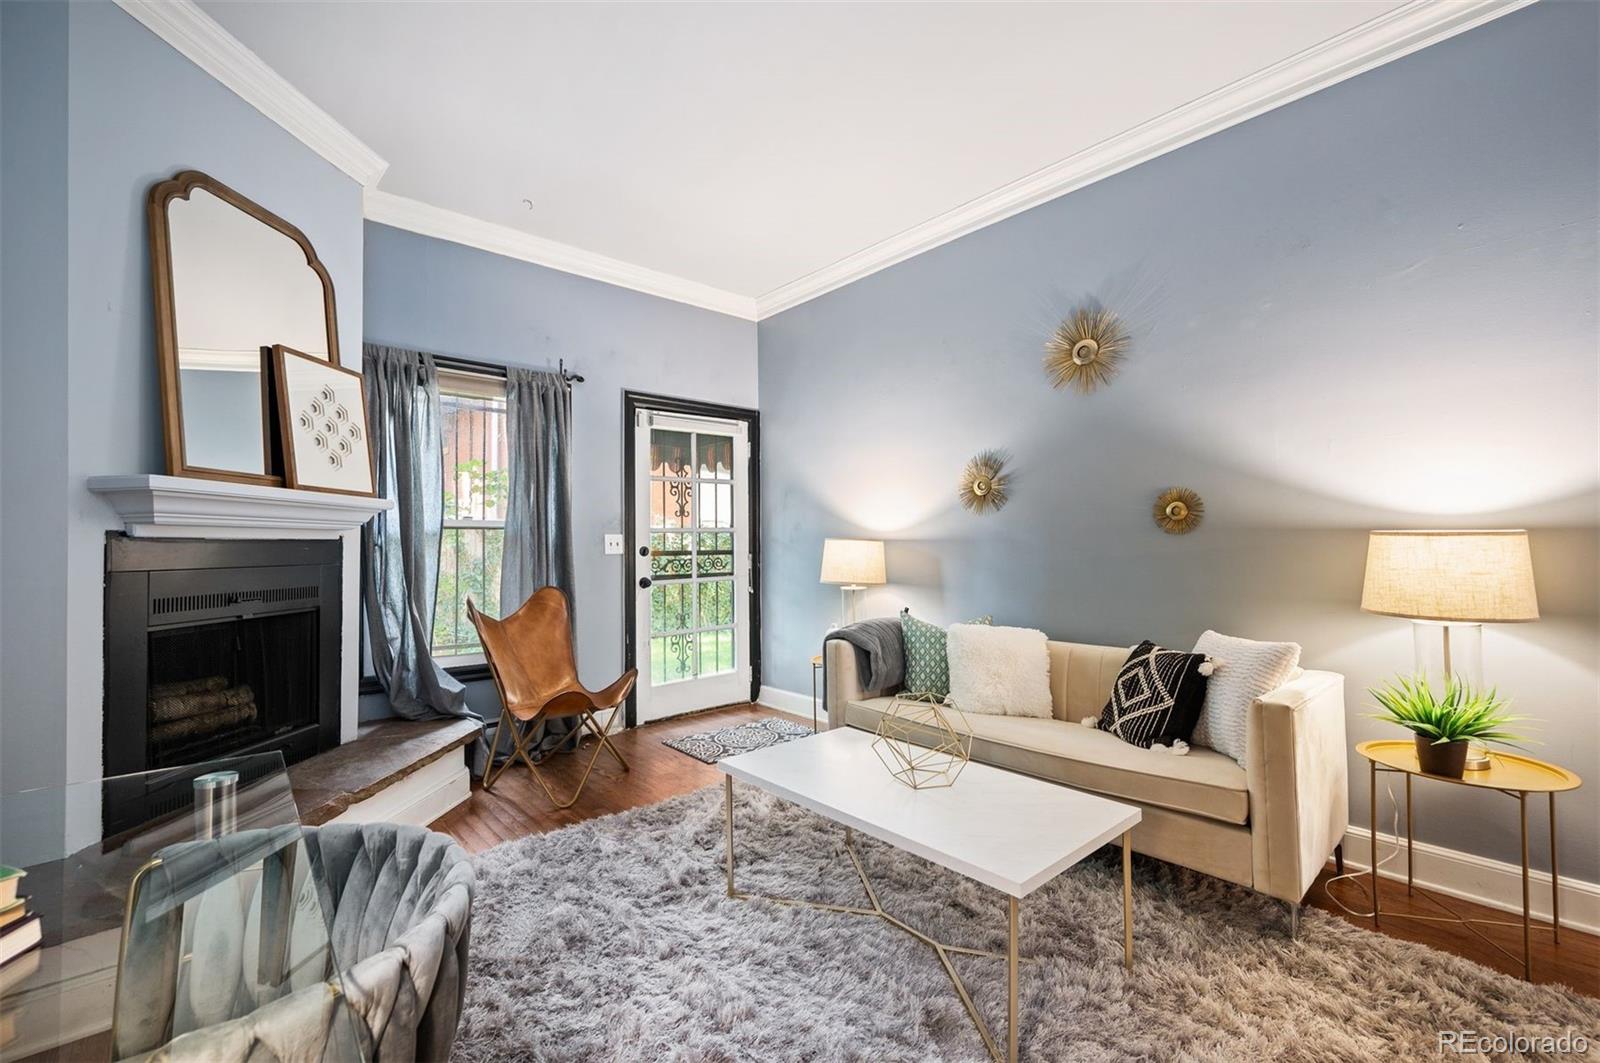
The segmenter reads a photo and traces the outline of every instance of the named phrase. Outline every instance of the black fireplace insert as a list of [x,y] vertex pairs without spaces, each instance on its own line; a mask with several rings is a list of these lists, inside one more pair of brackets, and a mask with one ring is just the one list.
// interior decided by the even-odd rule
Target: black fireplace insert
[[[291,763],[339,744],[341,593],[341,544],[333,540],[162,540],[113,535],[108,538],[107,565],[104,773],[108,777],[195,764],[224,757],[277,750]],[[107,793],[104,828],[108,835],[164,813],[154,782],[139,793]]]

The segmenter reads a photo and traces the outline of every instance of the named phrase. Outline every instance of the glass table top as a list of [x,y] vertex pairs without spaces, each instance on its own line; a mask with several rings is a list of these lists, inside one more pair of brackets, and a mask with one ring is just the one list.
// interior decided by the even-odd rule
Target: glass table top
[[[344,1006],[320,876],[309,857],[281,755],[276,752],[70,785],[0,794],[0,863],[25,873],[0,880],[0,956],[15,948],[21,954],[0,964],[0,1061],[107,1060],[138,1057],[188,1034],[190,1045],[299,992],[327,999],[313,1059],[363,1059],[359,1024]],[[140,826],[106,835],[101,823],[131,820]],[[21,903],[6,902],[13,889]]]

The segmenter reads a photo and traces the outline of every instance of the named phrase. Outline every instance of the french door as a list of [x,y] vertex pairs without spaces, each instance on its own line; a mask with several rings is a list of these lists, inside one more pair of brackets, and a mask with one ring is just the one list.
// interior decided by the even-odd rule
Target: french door
[[633,484],[634,500],[634,658],[640,674],[636,685],[638,723],[751,698],[751,558],[749,442],[746,423],[640,410],[634,428]]

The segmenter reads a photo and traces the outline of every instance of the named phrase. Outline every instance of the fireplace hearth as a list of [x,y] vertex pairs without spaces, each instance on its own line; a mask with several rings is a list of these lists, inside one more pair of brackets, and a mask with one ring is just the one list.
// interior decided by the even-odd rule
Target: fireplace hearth
[[[336,540],[167,540],[109,535],[106,572],[106,665],[103,766],[107,777],[277,750],[291,763],[339,745],[341,593],[341,548]],[[154,783],[146,792],[108,794],[103,817],[107,835],[164,813],[165,791]]]

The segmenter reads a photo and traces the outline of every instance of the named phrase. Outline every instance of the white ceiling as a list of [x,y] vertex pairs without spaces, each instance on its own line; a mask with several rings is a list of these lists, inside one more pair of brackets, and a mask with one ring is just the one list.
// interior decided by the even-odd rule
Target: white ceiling
[[744,296],[759,297],[1401,6],[1396,0],[889,4],[632,4],[203,2],[202,8],[292,84],[389,161],[380,190]]

